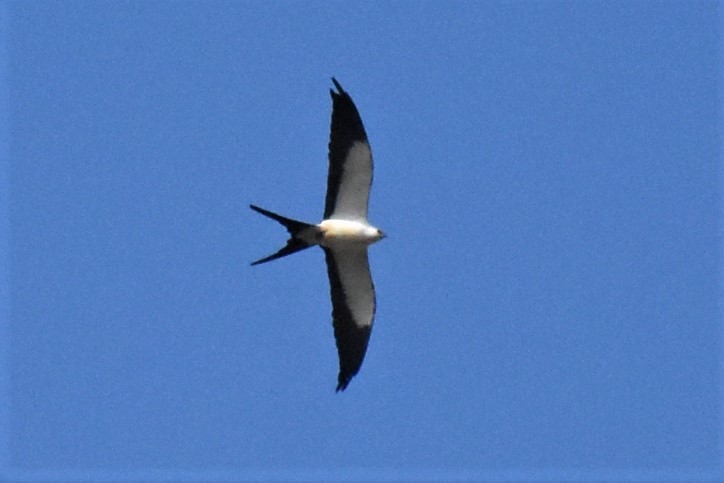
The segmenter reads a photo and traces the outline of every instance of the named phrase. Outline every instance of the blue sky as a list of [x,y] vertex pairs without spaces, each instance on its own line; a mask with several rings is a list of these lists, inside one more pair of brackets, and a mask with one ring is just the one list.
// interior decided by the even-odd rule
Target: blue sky
[[[2,3],[0,234],[2,252],[0,468],[6,480],[25,481],[453,480],[718,480],[722,464],[721,191],[721,15],[715,2],[371,2],[354,6],[340,2],[42,2]],[[247,209],[250,202],[311,223],[320,221],[324,200],[332,75],[353,95],[365,123],[377,165],[369,216],[389,237],[369,250],[379,306],[366,361],[345,393],[335,394],[337,366],[323,253],[316,249],[252,269],[248,263],[278,249],[287,238],[282,228]]]

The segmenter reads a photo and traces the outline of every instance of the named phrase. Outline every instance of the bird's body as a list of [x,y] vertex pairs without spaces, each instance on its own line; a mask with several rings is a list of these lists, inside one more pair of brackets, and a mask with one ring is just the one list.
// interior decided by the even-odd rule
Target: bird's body
[[333,310],[333,323],[340,364],[337,391],[344,390],[360,368],[366,352],[376,306],[375,293],[368,262],[367,247],[385,237],[384,233],[367,222],[368,199],[372,180],[373,165],[371,151],[359,113],[351,98],[342,88],[336,80],[332,79],[338,92],[330,91],[333,102],[333,107],[329,149],[329,167],[327,193],[323,221],[317,224],[311,224],[287,218],[254,205],[252,209],[282,224],[291,235],[285,247],[271,255],[256,261],[252,265],[262,264],[291,254],[316,245],[324,248],[330,285]]
[[384,235],[379,229],[365,222],[353,220],[328,219],[322,221],[318,226],[322,234],[322,238],[319,244],[325,247],[342,249],[348,246],[366,246],[380,240]]

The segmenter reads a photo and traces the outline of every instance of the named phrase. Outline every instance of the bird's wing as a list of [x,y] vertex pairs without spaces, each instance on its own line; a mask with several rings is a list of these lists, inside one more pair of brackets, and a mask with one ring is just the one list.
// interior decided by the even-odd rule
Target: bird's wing
[[358,111],[349,95],[334,78],[332,80],[338,92],[330,89],[333,105],[329,149],[329,167],[324,219],[335,218],[358,220],[366,220],[369,195],[373,174],[373,163],[371,151],[365,130]]
[[344,390],[352,378],[360,369],[366,352],[375,312],[375,293],[369,265],[366,247],[351,247],[353,248],[336,249],[324,248],[325,252],[333,307],[332,315],[340,368],[336,391]]

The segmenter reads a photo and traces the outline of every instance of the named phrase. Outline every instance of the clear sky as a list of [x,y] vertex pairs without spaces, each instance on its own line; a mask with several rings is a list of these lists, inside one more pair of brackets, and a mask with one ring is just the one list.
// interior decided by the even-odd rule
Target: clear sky
[[[443,480],[495,481],[718,480],[722,475],[721,148],[721,8],[714,2],[228,2],[22,2],[0,5],[1,177],[0,480],[19,481]],[[287,238],[283,228],[247,209],[249,202],[310,223],[321,219],[326,183],[332,76],[353,96],[364,121],[376,161],[369,219],[389,236],[369,250],[377,294],[377,315],[365,364],[346,392],[335,394],[337,363],[324,254],[316,248],[257,268],[248,263],[280,248]]]

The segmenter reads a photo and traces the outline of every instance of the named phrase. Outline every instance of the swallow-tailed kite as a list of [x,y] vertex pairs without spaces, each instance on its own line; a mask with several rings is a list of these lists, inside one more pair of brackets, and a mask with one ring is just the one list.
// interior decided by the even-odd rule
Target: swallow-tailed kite
[[318,244],[324,250],[331,291],[333,324],[340,366],[336,391],[344,390],[360,368],[366,352],[375,312],[375,292],[368,261],[367,247],[385,237],[382,231],[368,223],[367,216],[369,194],[372,180],[373,164],[371,151],[363,124],[356,106],[349,95],[333,77],[332,80],[338,92],[330,89],[333,104],[329,148],[329,166],[326,199],[323,220],[315,225],[287,218],[254,205],[249,205],[253,210],[276,221],[285,227],[291,236],[284,247],[275,253],[252,263],[256,265],[280,258]]

